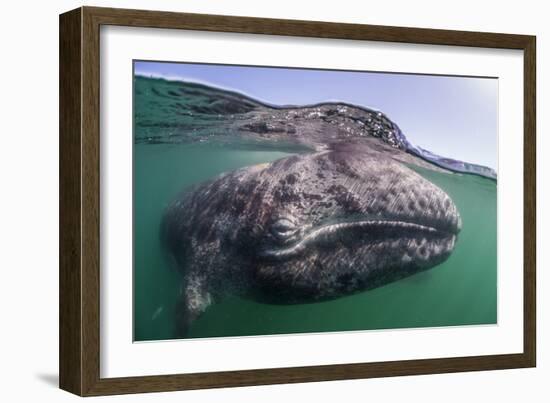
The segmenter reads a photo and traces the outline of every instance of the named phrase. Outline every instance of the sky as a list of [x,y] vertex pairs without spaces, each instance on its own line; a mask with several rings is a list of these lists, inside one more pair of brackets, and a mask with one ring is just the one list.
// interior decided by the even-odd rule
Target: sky
[[134,66],[135,74],[198,82],[240,92],[262,101],[278,105],[302,105],[328,101],[342,101],[380,110],[398,125],[411,143],[443,156],[487,166],[497,170],[498,98],[498,78],[482,78],[369,72],[299,69],[279,67],[264,67],[135,61]]

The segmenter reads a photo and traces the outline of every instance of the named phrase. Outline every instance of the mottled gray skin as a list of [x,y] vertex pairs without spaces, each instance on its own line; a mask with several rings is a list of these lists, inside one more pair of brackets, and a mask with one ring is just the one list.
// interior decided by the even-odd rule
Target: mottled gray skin
[[450,256],[461,227],[459,212],[450,197],[439,188],[399,162],[371,149],[336,149],[286,158],[272,163],[243,168],[223,175],[182,194],[167,210],[162,227],[163,240],[181,268],[183,280],[178,311],[178,336],[184,336],[192,322],[210,305],[221,300],[226,295],[238,295],[264,302],[282,304],[307,303],[331,299],[378,287],[438,265]]

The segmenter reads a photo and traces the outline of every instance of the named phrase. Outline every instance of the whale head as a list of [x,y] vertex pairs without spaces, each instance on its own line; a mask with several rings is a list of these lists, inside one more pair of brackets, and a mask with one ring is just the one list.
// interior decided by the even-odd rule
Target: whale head
[[272,163],[249,167],[224,174],[181,195],[169,208],[164,218],[163,238],[185,273],[207,281],[212,295],[222,294],[227,290],[252,295],[258,299],[278,303],[312,302],[346,295],[386,284],[438,265],[447,259],[453,251],[461,225],[459,212],[450,197],[436,185],[402,164],[374,153],[333,150],[314,154],[292,156]]

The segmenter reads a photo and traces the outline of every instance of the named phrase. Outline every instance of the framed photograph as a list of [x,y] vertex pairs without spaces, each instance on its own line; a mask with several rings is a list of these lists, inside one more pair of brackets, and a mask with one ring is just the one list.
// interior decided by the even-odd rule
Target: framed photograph
[[536,363],[535,300],[535,36],[83,7],[60,15],[60,388],[82,396],[532,367]]

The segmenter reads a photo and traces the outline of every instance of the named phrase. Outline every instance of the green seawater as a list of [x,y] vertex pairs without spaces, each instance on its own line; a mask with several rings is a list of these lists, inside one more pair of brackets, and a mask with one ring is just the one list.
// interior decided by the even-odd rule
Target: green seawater
[[[446,262],[427,271],[376,289],[327,302],[297,305],[276,305],[262,304],[236,297],[228,297],[221,303],[211,306],[192,326],[189,337],[196,338],[319,332],[493,324],[497,323],[497,195],[496,182],[478,176],[440,173],[414,167],[414,169],[447,192],[457,205],[463,220],[463,229],[459,236],[454,252]],[[245,166],[276,160],[298,151],[287,148],[266,148],[208,141],[203,143],[171,144],[134,144],[134,341],[169,339],[173,337],[174,323],[174,306],[181,281],[180,275],[161,246],[159,236],[159,226],[164,209],[182,189],[210,178],[221,173]]]

